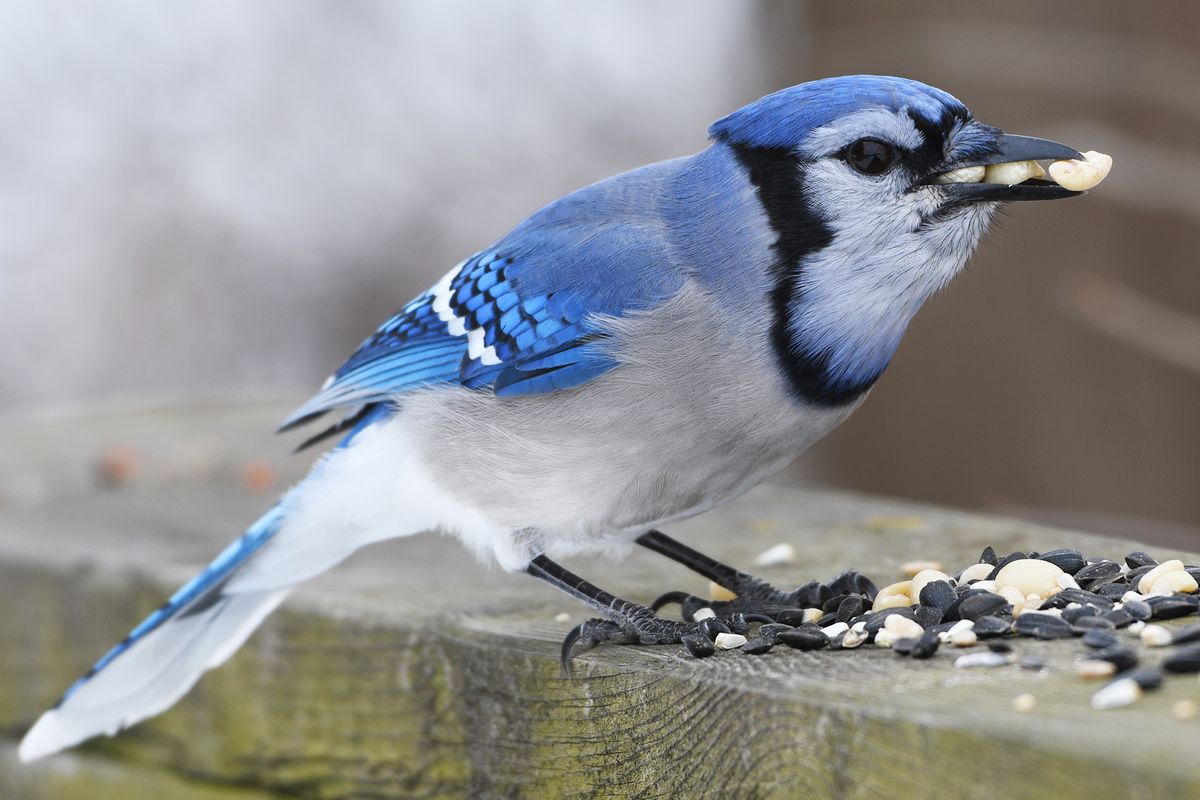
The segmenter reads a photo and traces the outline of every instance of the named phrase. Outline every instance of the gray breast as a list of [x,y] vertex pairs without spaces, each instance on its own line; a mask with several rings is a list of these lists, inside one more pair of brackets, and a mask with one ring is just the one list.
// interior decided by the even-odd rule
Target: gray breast
[[579,543],[621,532],[636,533],[662,521],[697,513],[743,492],[786,465],[849,414],[853,407],[834,409],[800,406],[785,389],[762,329],[762,340],[748,340],[745,327],[736,326],[704,292],[689,283],[676,297],[649,313],[605,321],[620,366],[580,388],[549,394],[500,399],[487,390],[442,387],[415,392],[402,398],[402,412],[436,481],[453,494],[479,507],[495,521],[513,529],[532,529],[548,548],[558,539]]

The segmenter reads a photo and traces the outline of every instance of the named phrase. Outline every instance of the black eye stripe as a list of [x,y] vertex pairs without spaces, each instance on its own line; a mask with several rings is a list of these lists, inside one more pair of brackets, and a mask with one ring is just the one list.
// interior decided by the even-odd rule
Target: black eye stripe
[[891,168],[896,161],[897,153],[895,146],[882,140],[871,138],[862,138],[849,145],[844,152],[843,157],[850,166],[859,172],[866,175],[879,175]]
[[946,108],[938,119],[929,119],[909,108],[908,115],[921,136],[922,142],[920,146],[906,155],[905,161],[916,175],[924,176],[929,174],[944,161],[946,142],[956,128],[970,123],[973,118],[965,108]]

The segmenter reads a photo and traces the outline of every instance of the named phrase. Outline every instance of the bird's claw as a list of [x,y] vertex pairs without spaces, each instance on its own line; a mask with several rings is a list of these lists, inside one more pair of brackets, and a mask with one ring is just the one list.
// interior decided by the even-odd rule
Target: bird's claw
[[[564,674],[569,677],[571,658],[575,651],[593,647],[601,643],[653,645],[683,643],[692,655],[702,659],[715,653],[715,639],[719,633],[746,633],[751,623],[801,625],[808,610],[817,609],[833,614],[837,609],[822,609],[846,595],[857,595],[867,604],[877,593],[875,586],[861,573],[849,571],[826,583],[812,581],[790,592],[780,591],[767,582],[744,573],[737,573],[723,581],[736,598],[726,601],[712,601],[681,591],[667,592],[656,599],[649,607],[633,604],[610,610],[611,618],[589,620],[577,626],[568,633],[562,644],[561,661]],[[683,621],[666,620],[655,615],[659,609],[670,604],[679,604]],[[694,616],[702,609],[711,609],[714,615],[698,620]]]
[[845,594],[861,594],[873,598],[877,592],[876,587],[861,573],[849,571],[826,583],[811,581],[791,591],[781,591],[765,581],[748,575],[740,575],[737,581],[730,581],[733,585],[724,587],[735,595],[734,599],[726,601],[708,600],[683,591],[671,591],[660,596],[649,606],[655,611],[671,604],[678,604],[684,620],[691,621],[700,609],[709,608],[720,618],[739,613],[746,615],[754,614],[772,616],[775,610],[789,609],[820,608],[833,597]]
[[730,600],[710,600],[682,591],[671,591],[660,596],[649,606],[656,612],[667,605],[678,604],[680,608],[680,614],[685,621],[693,621],[695,613],[703,609],[710,609],[719,617],[724,617],[739,613],[746,614],[760,614],[765,609],[773,607],[795,607],[804,605],[803,598],[796,596],[802,591],[790,592],[782,592],[765,582],[753,578],[753,583],[748,582],[738,587],[742,590],[730,589],[736,596]]
[[656,612],[667,605],[676,604],[680,605],[680,614],[684,621],[690,622],[694,621],[694,614],[704,608],[710,608],[719,614],[718,607],[723,607],[726,603],[708,600],[683,591],[671,591],[660,596],[650,604],[650,608]]
[[561,650],[561,664],[565,676],[571,677],[571,659],[574,651],[589,649],[601,643],[654,645],[683,643],[695,657],[704,657],[715,653],[714,641],[719,633],[747,633],[751,622],[770,622],[769,618],[760,614],[747,615],[738,613],[725,617],[711,617],[698,621],[683,621],[665,620],[646,612],[616,619],[590,619],[573,628],[564,639]]

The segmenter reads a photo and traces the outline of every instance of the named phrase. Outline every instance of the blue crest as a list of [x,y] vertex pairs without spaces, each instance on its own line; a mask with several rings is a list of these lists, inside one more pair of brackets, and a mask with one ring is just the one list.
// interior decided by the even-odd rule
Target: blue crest
[[853,112],[873,106],[897,110],[906,109],[934,125],[949,116],[969,119],[969,110],[953,96],[937,88],[907,78],[866,75],[856,75],[823,79],[791,87],[766,96],[720,119],[709,128],[709,134],[714,140],[757,147],[791,147],[802,141],[809,132]]

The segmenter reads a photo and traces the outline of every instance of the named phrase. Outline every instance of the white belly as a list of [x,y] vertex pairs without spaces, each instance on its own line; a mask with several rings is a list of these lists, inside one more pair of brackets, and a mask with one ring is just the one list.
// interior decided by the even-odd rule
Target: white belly
[[362,432],[349,447],[336,450],[285,502],[288,511],[285,525],[238,579],[247,588],[266,589],[285,579],[290,583],[318,573],[371,541],[440,528],[457,536],[477,554],[516,571],[541,551],[555,558],[582,551],[622,552],[638,534],[657,524],[699,513],[743,492],[784,467],[849,414],[854,406],[832,409],[799,405],[787,392],[768,343],[750,341],[721,326],[719,312],[699,293],[687,291],[651,315],[611,323],[621,366],[574,390],[501,399],[490,391],[441,386],[405,393],[394,417]]
[[[434,482],[507,530],[520,531],[522,540],[551,555],[619,547],[655,524],[696,514],[740,494],[786,466],[851,412],[854,406],[832,409],[798,405],[787,393],[769,348],[721,332],[705,299],[688,291],[653,316],[617,323],[619,367],[572,391],[501,399],[489,391],[439,387],[404,396],[400,416]],[[709,336],[680,341],[679,330],[708,330]],[[703,316],[705,324],[689,324],[688,315]]]

